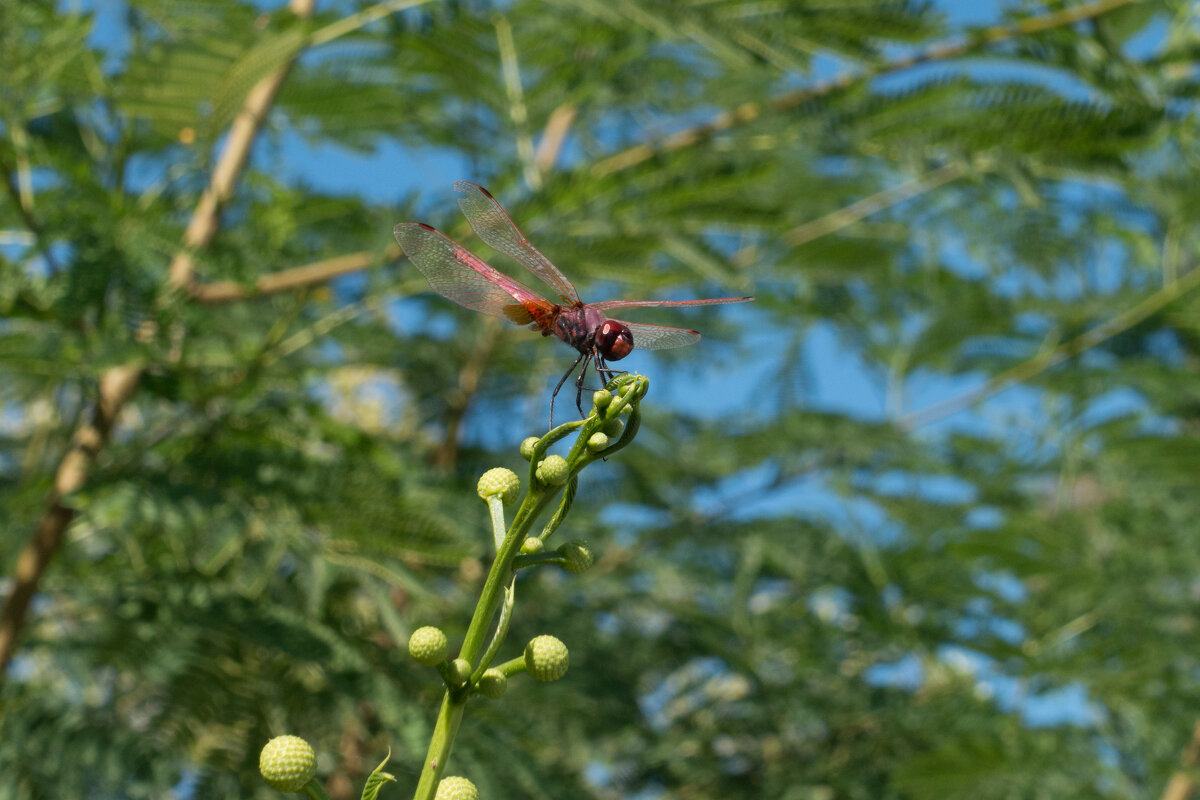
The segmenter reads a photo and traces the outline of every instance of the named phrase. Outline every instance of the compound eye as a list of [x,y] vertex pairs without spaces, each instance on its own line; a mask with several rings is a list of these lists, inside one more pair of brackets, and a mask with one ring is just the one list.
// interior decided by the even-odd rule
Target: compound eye
[[632,334],[628,327],[622,324],[608,319],[599,328],[596,335],[596,345],[601,354],[606,360],[615,361],[623,359],[633,350],[634,346]]

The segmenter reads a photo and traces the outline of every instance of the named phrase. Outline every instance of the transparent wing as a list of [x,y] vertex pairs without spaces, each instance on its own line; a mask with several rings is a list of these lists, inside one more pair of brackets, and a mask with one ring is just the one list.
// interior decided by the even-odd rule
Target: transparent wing
[[659,350],[677,348],[693,344],[699,341],[702,336],[697,331],[666,326],[631,322],[620,320],[613,320],[629,327],[633,337],[633,345],[635,349],[650,350]]
[[484,242],[522,264],[548,285],[554,288],[568,304],[579,302],[579,297],[570,281],[542,254],[525,238],[502,207],[487,190],[476,184],[464,181],[456,181],[453,188],[466,195],[458,200],[461,209],[476,233]]
[[437,230],[422,223],[402,223],[394,226],[394,235],[402,250],[427,279],[431,288],[444,297],[469,309],[525,324],[533,319],[529,307],[550,309],[554,306],[539,294],[501,273]]
[[606,301],[595,303],[589,303],[590,306],[599,310],[617,308],[638,307],[696,306],[739,303],[752,301],[756,298],[747,296],[748,297],[734,297],[678,301],[628,301],[624,300]]

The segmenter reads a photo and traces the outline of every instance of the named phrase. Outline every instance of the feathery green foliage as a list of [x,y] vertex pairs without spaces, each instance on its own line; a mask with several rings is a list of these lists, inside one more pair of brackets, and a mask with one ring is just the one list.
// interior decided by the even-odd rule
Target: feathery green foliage
[[[488,185],[529,237],[592,298],[756,294],[755,305],[659,317],[706,333],[698,348],[628,362],[656,382],[636,444],[585,474],[562,538],[589,540],[598,558],[587,574],[523,570],[512,641],[550,631],[572,647],[565,678],[475,705],[455,744],[451,774],[468,776],[483,797],[1156,798],[1179,769],[1200,709],[1195,611],[1200,564],[1197,213],[1200,27],[1184,0],[1012,1],[979,28],[964,29],[951,3],[815,0],[416,2],[401,12],[358,0],[319,1],[312,19],[246,1],[135,0],[113,4],[0,3],[0,575],[14,575],[78,429],[93,419],[105,374],[137,364],[140,380],[79,490],[61,500],[75,515],[41,576],[0,690],[0,798],[273,796],[256,774],[260,746],[282,732],[313,741],[331,798],[352,797],[389,747],[396,798],[416,785],[441,691],[404,653],[409,633],[432,618],[459,644],[493,552],[473,483],[486,468],[515,463],[520,439],[541,430],[544,397],[568,353],[562,347],[449,306],[390,248],[393,223],[418,219],[440,227],[512,274],[511,266],[471,238],[450,198],[457,177]],[[194,286],[170,287],[167,272],[253,85],[291,65],[207,246],[194,248]],[[251,295],[263,276],[352,254],[357,274],[224,303],[196,299],[223,280]],[[391,152],[404,150],[414,174],[381,174],[363,195],[324,183],[320,160]]]

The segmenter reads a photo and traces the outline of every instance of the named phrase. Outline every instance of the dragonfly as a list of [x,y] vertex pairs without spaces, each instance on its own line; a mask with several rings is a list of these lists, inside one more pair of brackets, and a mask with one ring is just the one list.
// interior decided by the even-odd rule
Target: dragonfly
[[530,327],[546,337],[554,335],[579,352],[577,359],[557,383],[551,396],[550,423],[553,428],[554,401],[566,381],[582,363],[576,382],[576,405],[582,417],[583,379],[590,364],[603,382],[609,382],[617,372],[608,364],[626,358],[634,349],[663,350],[695,344],[702,336],[695,330],[609,318],[608,311],[639,307],[701,306],[748,302],[754,297],[731,297],[678,301],[648,300],[613,300],[594,303],[583,303],[572,282],[527,240],[497,200],[483,186],[465,181],[456,181],[453,188],[464,195],[457,202],[477,236],[488,245],[524,266],[558,295],[557,303],[496,269],[441,232],[421,222],[403,222],[394,227],[395,239],[435,292],[465,308]]

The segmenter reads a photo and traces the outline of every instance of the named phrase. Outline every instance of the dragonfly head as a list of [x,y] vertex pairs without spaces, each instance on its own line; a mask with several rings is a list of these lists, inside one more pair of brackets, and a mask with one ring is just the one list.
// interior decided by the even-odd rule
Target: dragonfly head
[[632,333],[626,325],[612,320],[605,320],[595,332],[595,343],[598,350],[605,360],[612,361],[618,361],[627,356],[634,348]]

